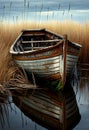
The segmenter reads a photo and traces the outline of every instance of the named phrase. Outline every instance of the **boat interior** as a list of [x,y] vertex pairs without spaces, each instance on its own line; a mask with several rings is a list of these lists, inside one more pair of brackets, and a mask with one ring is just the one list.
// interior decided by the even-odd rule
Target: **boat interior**
[[53,34],[37,33],[37,32],[32,34],[30,33],[31,34],[27,33],[23,33],[21,37],[17,40],[16,44],[15,44],[13,49],[15,50],[13,51],[23,51],[21,52],[26,51],[39,50],[45,48],[49,48],[47,47],[52,46],[58,43],[61,39],[61,37],[59,37]]

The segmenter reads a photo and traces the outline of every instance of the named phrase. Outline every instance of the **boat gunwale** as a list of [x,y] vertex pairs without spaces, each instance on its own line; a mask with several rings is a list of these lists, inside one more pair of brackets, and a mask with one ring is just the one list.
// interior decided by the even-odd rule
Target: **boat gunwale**
[[[42,52],[47,51],[53,48],[58,46],[58,45],[63,43],[64,40],[62,36],[56,34],[56,33],[43,29],[34,29],[36,30],[32,29],[34,30],[25,30],[21,31],[21,32],[12,45],[10,49],[10,53],[13,55],[19,55],[30,54],[28,53],[32,54]],[[58,43],[52,46],[48,46],[48,47],[37,50],[23,51],[14,51],[14,49],[13,49],[18,40],[22,37],[25,31],[45,31],[45,33],[49,33],[54,35],[60,38],[59,40],[58,38],[59,42]],[[74,46],[75,47],[79,48],[78,49],[82,47],[83,46],[79,44],[74,42],[70,42],[68,39],[68,43]],[[35,41],[34,40],[34,42],[35,42]],[[39,41],[38,40],[38,42],[39,42]]]
[[62,40],[60,41],[56,44],[52,46],[48,46],[48,47],[37,50],[25,51],[19,52],[18,50],[17,52],[13,50],[13,48],[15,44],[13,46],[11,51],[10,49],[10,53],[14,55],[14,54],[17,55],[15,54],[19,55],[23,55],[26,54],[24,55],[31,53],[29,54],[33,54],[36,53],[34,54],[41,52],[39,53],[47,51],[49,50],[49,51],[53,49],[62,44],[63,44],[63,40]]
[[[48,33],[52,34],[60,38],[61,39],[63,39],[63,36],[53,32],[45,29],[45,28],[41,29],[33,29],[35,30],[31,29],[27,29],[22,31],[22,32],[29,31],[44,31]],[[74,45],[80,47],[78,48],[82,47],[82,45],[75,42],[71,42],[68,40],[70,43]]]

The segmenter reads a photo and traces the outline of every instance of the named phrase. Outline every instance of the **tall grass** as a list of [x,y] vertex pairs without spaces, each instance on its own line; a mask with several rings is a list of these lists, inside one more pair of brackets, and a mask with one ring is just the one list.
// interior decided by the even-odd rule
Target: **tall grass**
[[68,39],[74,42],[78,43],[82,45],[82,48],[81,53],[79,59],[80,57],[80,62],[84,63],[88,63],[89,61],[89,35],[88,37],[89,31],[89,23],[80,24],[80,23],[69,21],[60,22],[56,21],[58,22],[53,21],[55,22],[50,22],[46,23],[41,25],[41,28],[44,24],[44,28],[45,26],[46,28],[55,32],[62,35],[65,34],[69,35],[68,36]]
[[9,51],[11,44],[13,44],[14,41],[22,29],[30,29],[41,28],[45,28],[55,32],[56,33],[63,35],[63,34],[67,34],[69,39],[72,41],[82,44],[82,49],[79,60],[83,63],[87,62],[88,64],[89,60],[89,35],[88,37],[89,31],[89,23],[81,24],[74,22],[67,21],[63,22],[49,21],[51,22],[41,22],[38,27],[38,23],[33,22],[25,23],[20,23],[22,22],[15,24],[5,24],[7,23],[0,24],[0,82],[4,82],[8,81],[11,76],[13,76],[13,74],[15,71],[15,67],[13,66],[11,61],[13,61],[12,57],[9,52]]

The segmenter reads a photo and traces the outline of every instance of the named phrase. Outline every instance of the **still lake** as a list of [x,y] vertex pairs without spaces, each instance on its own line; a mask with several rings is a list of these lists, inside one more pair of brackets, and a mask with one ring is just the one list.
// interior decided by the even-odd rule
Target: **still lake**
[[[47,127],[41,127],[44,125],[39,123],[39,124],[35,122],[35,117],[32,121],[29,116],[26,116],[25,112],[23,113],[20,108],[18,108],[15,104],[15,103],[12,98],[13,97],[9,97],[9,102],[6,100],[4,104],[0,105],[0,130],[13,130],[11,129],[16,130],[16,129],[23,130],[47,130]],[[74,91],[77,103],[81,117],[80,121],[79,122],[75,127],[73,130],[80,130],[82,129],[89,130],[89,124],[88,126],[89,118],[89,90],[89,82],[88,78],[86,81],[86,79],[82,79],[81,84],[82,85],[78,88],[74,87]]]
[[9,102],[7,101],[8,102],[0,106],[0,130],[17,130],[15,129],[20,130],[46,130],[46,129],[36,123],[26,116],[25,117],[24,113],[22,113],[20,109],[16,106],[12,100],[11,96]]

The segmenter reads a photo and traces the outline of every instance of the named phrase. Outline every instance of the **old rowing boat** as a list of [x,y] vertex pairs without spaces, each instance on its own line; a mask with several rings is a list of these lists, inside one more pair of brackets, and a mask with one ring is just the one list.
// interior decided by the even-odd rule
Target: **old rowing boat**
[[80,51],[81,45],[73,42],[71,42],[68,40],[67,39],[67,35],[66,35],[63,37],[47,30],[43,29],[37,29],[33,30],[23,30],[21,33],[12,45],[10,49],[10,53],[12,54],[13,58],[18,66],[21,67],[26,70],[26,72],[30,74],[34,74],[36,78],[45,80],[52,84],[56,84],[56,85],[60,82],[58,81],[62,81],[61,84],[62,84],[61,86],[63,87],[65,83],[67,77],[69,77],[75,64],[77,63]]
[[68,130],[72,129],[79,123],[81,115],[80,117],[80,115],[78,107],[76,100],[75,94],[72,87],[68,84],[66,84],[67,86],[64,91],[60,91],[60,94],[58,95],[49,89],[36,89],[35,91],[31,91],[31,90],[27,93],[28,94],[24,96],[19,95],[19,93],[14,92],[12,93],[13,97],[13,100],[16,105],[22,110],[22,112],[33,120],[40,124],[46,128],[47,128],[51,130]]

